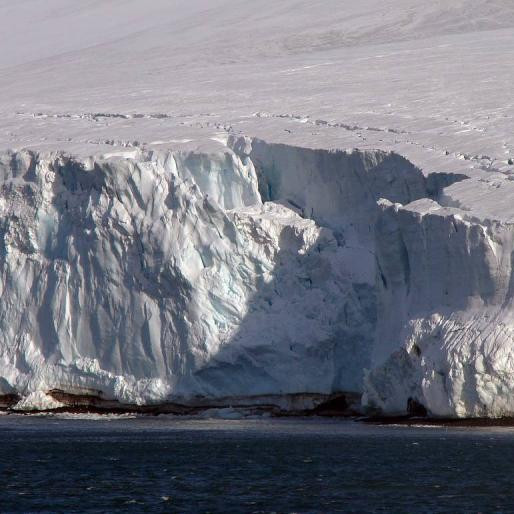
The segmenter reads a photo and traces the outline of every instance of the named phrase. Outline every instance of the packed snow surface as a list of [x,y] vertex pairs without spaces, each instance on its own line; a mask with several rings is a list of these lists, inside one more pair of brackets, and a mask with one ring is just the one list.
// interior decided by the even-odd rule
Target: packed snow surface
[[439,416],[491,416],[514,415],[514,281],[512,268],[514,247],[514,87],[514,4],[509,0],[312,0],[186,0],[102,0],[0,0],[0,395],[21,394],[19,409],[52,409],[51,388],[80,392],[91,390],[131,403],[295,393],[363,392],[363,406],[393,414],[404,413],[411,398]]

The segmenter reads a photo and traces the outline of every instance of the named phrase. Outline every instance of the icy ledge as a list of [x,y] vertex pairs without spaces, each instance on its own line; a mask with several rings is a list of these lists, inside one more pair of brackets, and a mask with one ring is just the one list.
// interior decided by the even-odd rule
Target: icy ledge
[[412,400],[424,405],[431,414],[443,416],[494,416],[514,413],[508,394],[514,387],[510,380],[511,224],[469,214],[464,177],[450,174],[424,176],[420,170],[394,153],[314,150],[233,138],[226,149],[214,152],[136,152],[130,157],[78,159],[58,153],[6,152],[0,156],[0,395],[12,400],[21,394],[20,410],[47,403],[46,392],[61,391],[63,395],[88,396],[92,390],[104,399],[132,406],[178,402],[182,405],[261,398],[318,398],[312,407],[334,393],[364,393],[364,406],[391,414],[404,413]]

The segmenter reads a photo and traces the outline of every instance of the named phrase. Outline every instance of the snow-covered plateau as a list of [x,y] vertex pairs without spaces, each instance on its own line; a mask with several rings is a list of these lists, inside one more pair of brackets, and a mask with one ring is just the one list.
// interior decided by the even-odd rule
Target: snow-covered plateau
[[285,410],[310,410],[337,394],[361,397],[361,411],[393,415],[420,412],[442,417],[514,417],[514,6],[510,0],[347,0],[261,0],[258,7],[248,0],[78,0],[0,0],[0,391],[0,404],[19,410],[45,410],[66,407],[65,397],[95,396],[125,405],[239,406],[273,404]]

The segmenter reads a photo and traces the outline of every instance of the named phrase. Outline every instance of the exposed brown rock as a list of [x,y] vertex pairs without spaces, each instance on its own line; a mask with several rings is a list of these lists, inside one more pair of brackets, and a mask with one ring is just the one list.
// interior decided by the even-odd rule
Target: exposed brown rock
[[93,390],[77,390],[70,392],[59,389],[52,389],[46,393],[65,406],[58,409],[52,409],[52,412],[129,413],[134,413],[154,415],[160,414],[193,415],[209,409],[224,408],[233,408],[246,411],[250,414],[269,413],[274,416],[308,416],[312,415],[331,416],[353,416],[357,414],[356,407],[361,399],[357,393],[337,393],[333,394],[303,393],[276,395],[265,395],[241,397],[228,397],[212,399],[204,397],[196,397],[178,402],[170,402],[146,405],[127,404],[111,399],[106,399],[101,391]]
[[0,395],[0,410],[5,410],[10,408],[20,401],[20,396],[15,393],[11,393],[13,394],[8,394]]

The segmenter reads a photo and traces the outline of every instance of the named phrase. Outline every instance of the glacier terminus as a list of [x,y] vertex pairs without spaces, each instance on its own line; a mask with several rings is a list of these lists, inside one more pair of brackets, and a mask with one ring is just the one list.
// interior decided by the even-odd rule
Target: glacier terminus
[[0,407],[28,412],[88,404],[113,409],[165,406],[172,410],[238,405],[308,413],[339,397],[352,413],[398,416],[416,412],[442,418],[513,417],[514,405],[514,5],[508,0],[263,1],[233,0],[118,0],[69,2],[65,0],[0,0],[0,277]]

